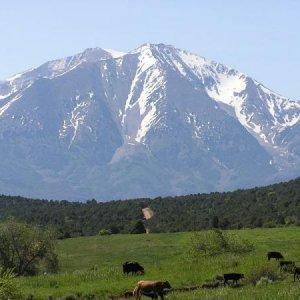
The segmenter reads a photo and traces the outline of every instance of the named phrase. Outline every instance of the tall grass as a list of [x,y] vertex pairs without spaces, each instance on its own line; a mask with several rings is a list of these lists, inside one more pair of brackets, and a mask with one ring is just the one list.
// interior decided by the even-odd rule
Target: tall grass
[[19,285],[17,284],[13,270],[6,270],[0,269],[0,299],[15,299],[20,298],[21,294],[20,293]]

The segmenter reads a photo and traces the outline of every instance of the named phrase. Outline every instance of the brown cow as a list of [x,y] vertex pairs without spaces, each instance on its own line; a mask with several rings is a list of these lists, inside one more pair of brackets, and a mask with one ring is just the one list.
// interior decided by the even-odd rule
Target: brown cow
[[142,295],[144,295],[152,298],[153,299],[158,299],[158,295],[161,299],[164,299],[164,295],[173,288],[171,286],[168,281],[139,281],[133,292],[133,295],[137,298],[135,299],[140,300]]

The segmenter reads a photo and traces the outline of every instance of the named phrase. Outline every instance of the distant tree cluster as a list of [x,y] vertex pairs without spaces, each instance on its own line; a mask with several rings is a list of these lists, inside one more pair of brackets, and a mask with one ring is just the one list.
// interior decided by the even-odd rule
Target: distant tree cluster
[[151,207],[156,214],[154,219],[150,219],[148,226],[155,232],[162,232],[166,227],[168,231],[190,231],[215,228],[224,229],[255,228],[260,227],[272,227],[290,225],[300,225],[300,177],[298,179],[286,182],[263,187],[221,193],[199,194],[175,197],[157,198],[150,202]]
[[[43,226],[52,226],[57,232],[60,238],[91,235],[107,232],[111,234],[122,233],[133,233],[144,232],[146,226],[152,232],[167,232],[190,231],[213,228],[226,229],[239,228],[270,227],[292,225],[300,225],[300,178],[288,182],[262,187],[223,193],[196,194],[174,197],[160,197],[153,199],[146,198],[120,201],[100,202],[93,200],[83,203],[63,201],[49,201],[10,196],[0,196],[0,219],[4,220],[11,216],[26,222]],[[154,212],[154,217],[146,221],[138,222],[144,218],[140,209],[149,206]]]

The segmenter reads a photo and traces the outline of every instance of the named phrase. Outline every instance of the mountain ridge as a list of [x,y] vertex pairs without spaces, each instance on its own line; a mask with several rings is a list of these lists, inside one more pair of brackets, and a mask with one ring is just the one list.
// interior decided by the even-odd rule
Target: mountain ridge
[[[225,190],[267,183],[299,175],[300,166],[299,139],[300,104],[273,92],[248,76],[223,65],[169,45],[159,44],[145,44],[127,53],[118,53],[98,48],[88,49],[76,55],[48,62],[27,72],[15,75],[0,85],[0,148],[3,153],[8,153],[8,161],[0,165],[2,172],[9,169],[10,176],[0,178],[0,188],[10,193],[17,189],[24,195],[59,199],[70,196],[80,200],[94,197],[111,199]],[[256,174],[261,174],[261,179],[257,178]]]

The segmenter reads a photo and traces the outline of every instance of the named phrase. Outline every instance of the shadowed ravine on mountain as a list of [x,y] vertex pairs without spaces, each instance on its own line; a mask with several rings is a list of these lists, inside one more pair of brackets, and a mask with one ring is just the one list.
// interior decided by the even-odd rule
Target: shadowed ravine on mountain
[[0,163],[0,189],[3,194],[18,194],[33,197],[78,200],[93,198],[104,200],[194,193],[233,189],[266,184],[298,176],[300,172],[299,134],[300,104],[276,94],[251,78],[225,66],[179,49],[161,44],[146,44],[128,53],[113,54],[99,48],[89,49],[77,55],[47,63],[39,67],[14,76],[0,84],[0,150],[3,158]]

